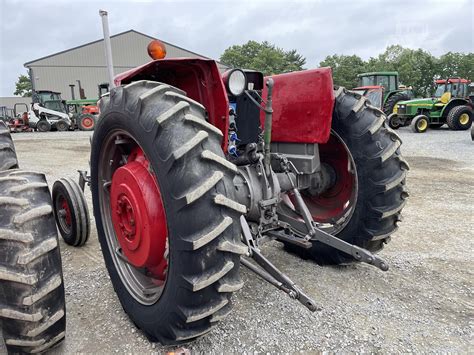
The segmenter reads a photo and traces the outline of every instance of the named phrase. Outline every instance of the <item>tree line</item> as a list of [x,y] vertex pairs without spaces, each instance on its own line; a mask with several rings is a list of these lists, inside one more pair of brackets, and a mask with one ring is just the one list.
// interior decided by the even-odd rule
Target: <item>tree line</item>
[[[399,45],[391,45],[382,53],[365,61],[357,55],[340,55],[336,54],[328,56],[319,63],[319,67],[331,67],[333,71],[333,79],[335,84],[351,88],[358,86],[357,74],[376,71],[398,71],[400,83],[413,87],[415,96],[427,96],[432,94],[434,89],[434,79],[452,77],[458,77],[474,80],[474,53],[461,53],[449,52],[437,57],[422,49],[413,49],[405,48]],[[306,59],[295,50],[286,51],[266,41],[260,43],[255,41],[250,41],[245,44],[232,46],[226,49],[219,60],[229,66],[256,70],[261,71],[266,75],[276,74],[305,69]]]

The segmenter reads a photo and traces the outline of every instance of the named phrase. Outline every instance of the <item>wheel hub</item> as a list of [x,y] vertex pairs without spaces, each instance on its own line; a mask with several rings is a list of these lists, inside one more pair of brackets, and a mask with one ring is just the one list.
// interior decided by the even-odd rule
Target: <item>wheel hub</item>
[[463,125],[467,124],[469,121],[469,115],[467,113],[463,113],[460,117],[460,123]]
[[83,127],[87,128],[91,128],[94,124],[93,119],[89,117],[86,117],[82,119],[82,123]]
[[72,224],[72,220],[71,211],[69,207],[69,205],[65,197],[61,196],[59,203],[60,207],[59,213],[59,217],[64,221],[66,227],[70,228]]
[[168,233],[165,213],[159,187],[154,176],[150,171],[150,165],[141,149],[137,148],[129,156],[127,163],[116,170],[113,175],[112,180],[110,200],[113,226],[124,256],[128,259],[129,263],[138,268],[144,268],[157,279],[164,280],[167,266],[166,254]]

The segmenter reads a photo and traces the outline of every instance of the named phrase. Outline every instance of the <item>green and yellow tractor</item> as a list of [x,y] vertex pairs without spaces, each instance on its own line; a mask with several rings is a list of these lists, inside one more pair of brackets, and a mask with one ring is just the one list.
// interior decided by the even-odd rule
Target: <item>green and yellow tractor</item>
[[353,90],[365,96],[370,100],[372,105],[377,107],[384,111],[387,116],[393,112],[395,106],[398,102],[412,99],[413,97],[412,93],[410,89],[399,84],[399,77],[398,72],[385,71],[381,72],[375,72],[363,73],[358,75],[359,86]]
[[469,80],[458,78],[435,80],[436,88],[434,96],[430,98],[425,98],[399,102],[395,107],[393,113],[389,115],[387,119],[390,127],[394,129],[404,126],[410,125],[413,131],[417,133],[423,133],[429,128],[439,128],[446,124],[453,130],[467,130],[471,127],[473,119],[473,111],[474,107],[473,102],[469,96],[468,88]]

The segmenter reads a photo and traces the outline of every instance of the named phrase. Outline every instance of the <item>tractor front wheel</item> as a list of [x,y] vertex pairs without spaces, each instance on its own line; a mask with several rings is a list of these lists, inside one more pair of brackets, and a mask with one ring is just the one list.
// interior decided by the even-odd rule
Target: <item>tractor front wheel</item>
[[466,130],[470,128],[472,124],[473,118],[473,112],[470,107],[466,105],[458,106],[451,109],[447,116],[447,123],[449,127],[453,130]]
[[429,126],[429,121],[427,116],[423,115],[416,115],[412,120],[410,124],[410,126],[413,132],[418,133],[425,133],[427,130]]
[[148,81],[139,81],[112,90],[110,96],[101,100],[101,117],[97,124],[92,142],[91,163],[91,184],[95,217],[99,239],[107,268],[114,288],[125,311],[136,325],[151,339],[166,344],[173,344],[194,339],[210,331],[212,326],[231,311],[231,295],[243,286],[239,273],[240,255],[247,251],[240,239],[239,218],[246,208],[234,201],[233,177],[238,169],[226,160],[220,145],[223,133],[205,120],[205,107],[185,96],[184,92],[169,85]]
[[388,123],[389,127],[393,129],[397,129],[400,128],[401,124],[401,123],[396,113],[391,113],[387,118]]
[[[379,251],[390,239],[390,235],[396,231],[401,212],[408,194],[405,188],[405,181],[408,165],[401,155],[400,150],[401,141],[397,134],[386,126],[386,119],[381,111],[368,105],[364,97],[339,87],[335,93],[336,99],[332,122],[332,132],[329,141],[319,146],[321,164],[329,167],[335,176],[334,185],[328,190],[320,194],[311,194],[311,191],[301,191],[302,195],[318,227],[343,240],[373,252]],[[287,250],[296,252],[302,256],[311,258],[321,264],[337,264],[354,261],[353,257],[319,242],[313,242],[312,248],[308,250],[286,244]]]

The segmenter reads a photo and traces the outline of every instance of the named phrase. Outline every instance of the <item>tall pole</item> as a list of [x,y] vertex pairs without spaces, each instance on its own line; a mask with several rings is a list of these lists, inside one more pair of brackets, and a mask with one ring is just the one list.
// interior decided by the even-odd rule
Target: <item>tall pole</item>
[[104,38],[105,51],[107,68],[109,80],[109,87],[114,89],[115,85],[114,80],[113,63],[111,46],[109,29],[108,22],[108,15],[107,11],[103,10],[99,10],[99,14],[102,19],[102,23]]

